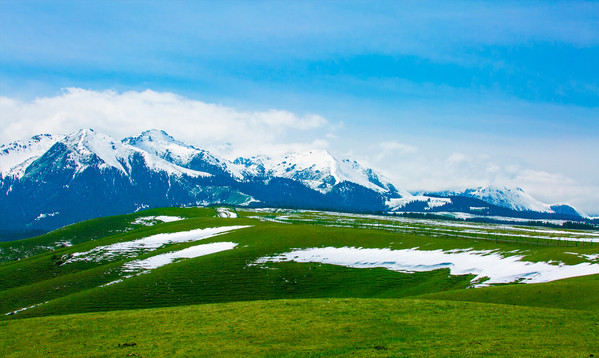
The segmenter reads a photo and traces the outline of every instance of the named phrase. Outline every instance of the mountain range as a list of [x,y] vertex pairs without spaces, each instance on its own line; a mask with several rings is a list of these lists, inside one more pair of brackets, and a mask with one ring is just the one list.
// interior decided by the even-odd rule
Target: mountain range
[[352,160],[339,157],[322,150],[292,153],[279,158],[260,156],[228,160],[177,140],[160,130],[151,130],[119,141],[90,129],[84,129],[68,135],[37,135],[27,140],[17,141],[0,147],[0,226],[4,232],[14,231],[49,230],[94,217],[127,213],[147,208],[166,206],[197,206],[215,204],[323,209],[362,212],[460,212],[540,219],[579,220],[588,217],[568,204],[543,204],[518,188],[486,187],[456,192],[430,193],[423,195],[413,195],[398,187],[382,175]]

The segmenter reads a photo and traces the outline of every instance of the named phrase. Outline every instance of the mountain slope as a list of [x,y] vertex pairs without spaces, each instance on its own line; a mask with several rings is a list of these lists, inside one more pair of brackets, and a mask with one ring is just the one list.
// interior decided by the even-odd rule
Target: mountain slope
[[569,216],[575,218],[588,218],[588,215],[566,203],[552,204],[546,204],[536,199],[522,189],[517,187],[516,188],[503,186],[488,186],[468,189],[462,192],[452,192],[450,196],[459,196],[479,199],[487,203],[512,210],[516,212],[531,212],[562,215]]
[[233,162],[218,157],[205,150],[197,148],[176,140],[163,131],[153,130],[120,141],[86,128],[65,136],[44,135],[3,146],[0,152],[0,196],[0,225],[3,230],[16,230],[51,229],[93,217],[126,213],[148,207],[206,205],[218,203],[239,204],[259,203],[263,205],[359,211],[385,211],[385,200],[410,194],[399,190],[389,181],[372,170],[361,167],[357,162],[339,158],[324,151],[290,154],[277,162],[268,157],[240,158]]
[[100,216],[128,213],[144,208],[167,206],[191,206],[217,204],[251,205],[363,212],[462,212],[485,215],[497,215],[535,219],[547,218],[573,220],[586,218],[585,214],[566,204],[544,204],[533,198],[522,190],[503,187],[483,187],[449,195],[412,195],[397,187],[382,175],[351,160],[342,158],[322,150],[293,153],[277,158],[259,156],[231,161],[216,156],[207,151],[178,141],[163,131],[151,130],[120,141],[86,128],[68,135],[41,135],[0,147],[0,235],[5,231],[49,230],[79,221]]
[[535,199],[520,188],[513,188],[497,186],[489,186],[473,189],[468,189],[459,195],[463,196],[477,198],[492,204],[518,211],[552,212],[550,205],[541,202]]
[[9,144],[0,146],[0,178],[4,178],[9,176],[15,178],[19,178],[23,176],[26,168],[34,161],[40,157],[57,142],[64,140],[65,136],[57,135],[42,134],[33,137],[28,140],[17,141]]
[[[0,192],[3,196],[0,206],[0,223],[3,230],[50,229],[94,217],[132,212],[141,208],[180,205],[203,205],[215,202],[227,203],[232,196],[237,198],[230,203],[240,203],[248,199],[234,188],[215,184],[212,174],[179,166],[148,152],[90,130],[82,130],[67,136],[60,137],[39,157],[31,156],[10,173],[22,171],[23,175],[8,175],[0,180]],[[28,148],[11,145],[20,153]]]
[[286,178],[301,182],[308,187],[322,193],[329,193],[335,186],[345,182],[353,183],[382,194],[394,197],[411,196],[405,190],[397,189],[390,180],[370,169],[362,167],[358,162],[336,156],[324,150],[314,150],[303,152],[289,153],[277,160],[264,156],[249,158],[238,158],[234,163],[244,166],[245,172],[257,176]]
[[136,148],[144,152],[180,167],[208,173],[212,175],[223,175],[230,174],[224,161],[214,156],[205,150],[199,149],[176,140],[165,132],[158,130],[149,130],[142,132],[138,137],[131,137],[123,139],[122,143]]

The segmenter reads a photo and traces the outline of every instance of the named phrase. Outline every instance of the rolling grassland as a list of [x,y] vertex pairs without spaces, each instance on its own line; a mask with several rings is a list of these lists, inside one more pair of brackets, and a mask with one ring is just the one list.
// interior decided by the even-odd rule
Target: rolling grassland
[[294,210],[259,210],[224,208],[167,208],[97,219],[71,225],[39,237],[0,244],[0,351],[7,356],[149,356],[324,356],[595,356],[599,355],[599,238],[598,232],[503,225]]

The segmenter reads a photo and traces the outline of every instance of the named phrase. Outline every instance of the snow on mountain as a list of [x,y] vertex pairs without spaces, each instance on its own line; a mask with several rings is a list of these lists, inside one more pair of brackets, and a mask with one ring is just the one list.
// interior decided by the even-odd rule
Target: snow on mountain
[[166,159],[177,164],[187,164],[200,150],[176,140],[165,132],[161,130],[154,130],[143,131],[139,136],[126,138],[122,140],[122,143],[128,144],[164,159]]
[[460,195],[468,197],[476,198],[497,206],[503,207],[517,211],[533,211],[545,213],[552,213],[551,205],[540,202],[525,192],[520,188],[511,188],[503,186],[487,186],[474,189],[467,189]]
[[0,147],[0,167],[3,177],[11,176],[18,179],[23,176],[27,167],[42,156],[57,144],[63,145],[67,154],[65,168],[74,169],[75,173],[79,173],[92,166],[96,167],[101,171],[111,168],[115,168],[125,176],[129,174],[132,166],[131,162],[135,155],[140,155],[148,168],[156,172],[164,172],[169,175],[199,177],[210,176],[210,174],[203,172],[180,167],[148,152],[132,146],[90,129],[83,129],[68,135],[39,135],[27,140]]
[[40,157],[56,143],[64,139],[65,136],[59,135],[41,134],[43,135],[37,135],[27,140],[18,141],[5,145],[0,146],[0,178],[10,176],[17,179],[21,178],[24,174],[27,166]]
[[228,168],[229,166],[230,171],[237,174],[237,176],[244,177],[248,176],[259,177],[264,177],[270,174],[269,172],[272,165],[272,158],[264,155],[259,155],[248,158],[240,157],[229,163]]
[[218,166],[224,169],[226,168],[223,161],[214,156],[207,151],[184,143],[175,139],[164,131],[154,129],[142,132],[139,136],[126,138],[122,142],[130,145],[180,166],[187,166],[195,159],[200,159],[211,165]]
[[566,203],[558,203],[554,204],[551,204],[550,207],[552,211],[558,214],[561,214],[574,216],[578,216],[591,219],[591,217],[582,211]]
[[67,136],[63,142],[69,150],[68,160],[73,165],[76,172],[80,172],[94,164],[96,157],[100,159],[100,163],[97,164],[99,169],[103,170],[110,167],[115,168],[124,174],[127,174],[131,167],[125,169],[124,164],[131,153],[129,148],[125,147],[121,143],[106,135],[97,133],[91,129],[83,129]]
[[355,161],[341,158],[323,150],[313,150],[305,152],[290,153],[276,160],[265,156],[254,157],[250,159],[238,158],[234,163],[245,166],[246,172],[258,175],[286,178],[299,181],[311,189],[324,193],[329,192],[334,186],[343,182],[351,182],[382,194],[395,194],[399,196],[411,196],[406,191],[397,189],[390,180],[370,169],[364,168]]
[[182,167],[195,170],[210,170],[227,173],[237,179],[243,179],[248,175],[256,176],[254,173],[243,165],[220,158],[203,149],[200,149],[182,142],[175,139],[164,131],[155,129],[142,132],[139,136],[126,138],[122,142],[130,145],[170,162]]
[[106,135],[98,133],[91,129],[83,129],[66,136],[37,136],[27,141],[17,142],[2,147],[0,166],[3,177],[12,172],[13,168],[19,168],[21,177],[27,166],[40,157],[56,143],[63,143],[69,151],[67,165],[78,173],[95,164],[100,170],[115,168],[125,176],[131,171],[131,158],[137,154],[142,156],[147,166],[154,171],[162,171],[173,175],[209,176],[211,172],[227,173],[238,180],[246,180],[252,177],[266,178],[275,177],[285,178],[298,181],[312,189],[327,194],[334,186],[343,182],[351,182],[382,194],[390,194],[394,196],[411,196],[406,192],[398,189],[386,178],[371,169],[364,168],[355,161],[341,158],[322,150],[287,154],[283,157],[276,159],[266,156],[257,156],[250,158],[239,158],[232,162],[217,157],[205,151],[176,140],[165,132],[158,130],[145,131],[136,137],[131,137],[118,141]]
[[[86,128],[68,135],[40,135],[0,147],[0,227],[22,230],[24,227],[50,229],[93,217],[131,212],[140,208],[179,205],[207,205],[217,203],[228,203],[234,205],[246,205],[259,202],[264,205],[376,212],[383,211],[413,211],[432,212],[442,210],[468,212],[483,206],[481,200],[490,204],[489,212],[514,214],[510,209],[522,212],[522,216],[530,218],[559,216],[567,219],[588,216],[567,204],[545,204],[533,198],[520,188],[486,187],[428,196],[411,194],[394,186],[388,179],[354,161],[338,157],[323,150],[292,153],[279,157],[257,156],[249,158],[238,158],[231,162],[213,155],[207,151],[176,140],[163,131],[151,130],[120,141]],[[89,202],[100,203],[90,207]],[[23,207],[15,212],[14,207]]]

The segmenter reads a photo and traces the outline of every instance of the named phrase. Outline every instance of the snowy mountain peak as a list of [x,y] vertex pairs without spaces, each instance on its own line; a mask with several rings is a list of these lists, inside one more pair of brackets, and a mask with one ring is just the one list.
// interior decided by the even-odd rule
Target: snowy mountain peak
[[325,193],[329,192],[334,186],[343,182],[351,182],[372,190],[382,194],[389,194],[393,196],[410,196],[406,191],[398,191],[389,180],[371,169],[363,168],[358,162],[336,156],[325,150],[311,150],[311,151],[291,153],[287,154],[277,163],[271,163],[269,169],[271,175],[300,181],[305,185],[315,190]]
[[465,196],[476,198],[495,205],[518,211],[552,212],[550,205],[541,202],[537,200],[520,188],[512,188],[504,186],[488,186],[472,189],[468,189],[462,194]]
[[16,178],[22,177],[27,166],[40,157],[56,143],[64,139],[64,136],[58,135],[43,134],[37,135],[27,140],[18,141],[5,145],[0,146],[0,178],[10,176]]
[[175,139],[164,131],[153,129],[142,132],[139,136],[126,138],[122,142],[135,147],[151,154],[180,166],[187,167],[193,166],[193,161],[201,161],[210,165],[217,166],[224,170],[224,166],[219,159],[204,150],[193,147]]
[[96,157],[102,160],[98,167],[101,169],[112,167],[117,169],[123,173],[127,172],[123,166],[122,162],[129,156],[130,151],[118,141],[107,135],[98,133],[91,129],[83,129],[68,135],[64,140],[64,144],[70,149],[69,159],[73,164],[77,172],[81,171],[94,163]]
[[136,137],[132,137],[124,139],[123,141],[127,141],[130,144],[141,142],[146,142],[169,143],[176,143],[181,145],[186,146],[185,144],[176,140],[171,136],[163,130],[152,129],[150,130],[146,130]]

